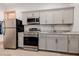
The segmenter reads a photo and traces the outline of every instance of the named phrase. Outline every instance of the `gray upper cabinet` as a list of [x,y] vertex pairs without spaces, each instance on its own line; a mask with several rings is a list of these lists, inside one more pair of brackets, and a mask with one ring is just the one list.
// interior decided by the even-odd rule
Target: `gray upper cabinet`
[[40,24],[46,24],[47,23],[46,19],[47,21],[47,16],[46,18],[47,14],[47,11],[40,11]]
[[68,52],[73,53],[79,53],[79,35],[76,35],[72,34],[74,35],[69,35],[68,46]]
[[26,20],[27,22],[27,18],[36,18],[40,17],[40,24],[73,24],[74,18],[74,8],[62,8],[60,9],[53,9],[47,10],[33,11],[27,12],[23,12],[23,17],[22,15],[23,19],[23,24],[27,24]]
[[45,24],[53,24],[53,19],[54,21],[53,16],[53,11],[47,11],[47,16],[46,17],[47,23]]
[[74,18],[74,9],[72,8],[67,8],[69,9],[64,9],[63,12],[63,24],[73,24]]
[[60,10],[56,10],[52,11],[53,13],[53,18],[52,16],[53,20],[53,22],[52,20],[53,24],[62,24],[62,12],[64,11]]
[[32,12],[27,12],[27,18],[38,18],[39,16],[39,11],[36,11]]
[[62,24],[62,10],[53,10],[55,11],[51,10],[46,10],[48,11],[40,11],[40,24]]
[[53,24],[53,15],[52,11],[48,10],[46,11],[40,11],[40,24]]
[[27,23],[27,13],[22,13],[22,20],[23,18],[22,22],[23,20],[23,25],[26,25]]

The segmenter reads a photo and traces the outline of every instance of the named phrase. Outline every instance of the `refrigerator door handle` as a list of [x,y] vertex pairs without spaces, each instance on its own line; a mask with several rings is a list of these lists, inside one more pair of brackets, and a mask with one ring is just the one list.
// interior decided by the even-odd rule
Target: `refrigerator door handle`
[[5,35],[5,20],[3,23],[3,35]]
[[5,27],[3,30],[3,35],[5,35]]

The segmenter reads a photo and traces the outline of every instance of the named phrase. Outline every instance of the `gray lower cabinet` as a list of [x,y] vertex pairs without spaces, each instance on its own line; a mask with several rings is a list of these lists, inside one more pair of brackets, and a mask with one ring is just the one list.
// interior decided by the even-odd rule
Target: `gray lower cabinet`
[[47,35],[46,48],[46,50],[56,51],[56,39],[55,35]]
[[44,34],[40,34],[39,37],[39,49],[47,50],[46,49],[46,35]]
[[39,38],[39,49],[47,50],[52,51],[66,52],[71,53],[79,53],[79,35],[77,34],[61,34],[55,35],[51,34],[53,35],[47,34],[43,34],[45,35],[41,34]]
[[67,46],[68,40],[67,39],[67,35],[58,35],[57,39],[57,43],[56,48],[57,46],[57,51],[66,52],[67,52]]
[[56,51],[67,52],[67,35],[47,35],[46,48],[47,50]]
[[68,46],[68,52],[73,53],[79,53],[79,35],[69,35]]
[[68,43],[67,39],[67,35],[57,35],[45,34],[47,35],[43,34],[42,36],[42,33],[39,37],[39,49],[49,50],[52,51],[56,51],[67,52],[67,43]]

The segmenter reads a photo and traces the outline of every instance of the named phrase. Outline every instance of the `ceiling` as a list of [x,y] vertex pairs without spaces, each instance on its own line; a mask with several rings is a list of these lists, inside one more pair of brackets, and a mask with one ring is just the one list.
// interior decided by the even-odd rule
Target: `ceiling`
[[1,6],[4,7],[12,7],[10,6],[14,7],[12,6],[18,7],[19,6],[23,7],[30,6],[34,6],[47,5],[69,5],[71,3],[0,3],[0,8]]

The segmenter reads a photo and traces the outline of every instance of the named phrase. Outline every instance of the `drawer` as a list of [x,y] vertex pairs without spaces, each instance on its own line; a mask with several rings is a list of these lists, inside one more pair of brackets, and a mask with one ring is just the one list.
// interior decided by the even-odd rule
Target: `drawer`
[[52,38],[52,39],[57,37],[57,35],[49,35],[51,34],[47,35],[47,38]]
[[79,39],[79,35],[71,34],[73,35],[69,35],[69,38],[74,39]]

